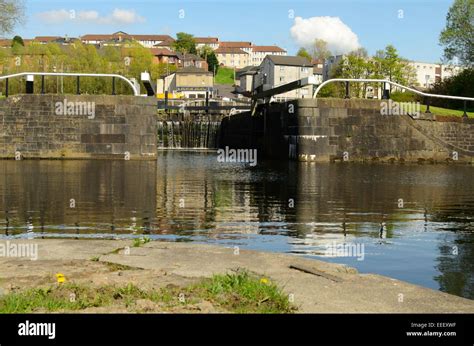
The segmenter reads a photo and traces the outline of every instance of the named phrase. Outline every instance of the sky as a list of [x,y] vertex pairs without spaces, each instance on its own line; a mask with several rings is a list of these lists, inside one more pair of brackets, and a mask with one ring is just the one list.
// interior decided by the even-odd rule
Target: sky
[[86,34],[105,34],[122,31],[132,34],[168,34],[174,37],[177,32],[187,32],[200,37],[205,36],[218,37],[222,41],[250,41],[258,45],[278,45],[294,55],[301,46],[308,47],[318,38],[326,40],[334,53],[344,53],[358,47],[365,47],[370,55],[392,43],[402,56],[411,60],[427,62],[439,62],[442,57],[442,48],[438,43],[439,35],[445,25],[447,11],[454,0],[254,0],[143,0],[139,1],[107,0],[60,1],[56,0],[25,0],[26,10],[26,21],[15,29],[15,33],[25,38],[50,35],[76,37]]

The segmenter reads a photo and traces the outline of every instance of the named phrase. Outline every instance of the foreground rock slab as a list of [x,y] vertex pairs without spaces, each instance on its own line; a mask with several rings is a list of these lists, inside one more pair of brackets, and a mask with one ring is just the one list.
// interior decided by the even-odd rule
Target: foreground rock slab
[[[236,251],[232,248],[191,243],[178,243],[153,241],[134,248],[131,241],[115,240],[33,239],[35,240],[8,240],[12,244],[38,244],[38,257],[36,261],[24,258],[10,257],[0,257],[0,294],[19,289],[54,283],[54,275],[59,272],[63,273],[68,280],[75,282],[87,282],[93,285],[132,282],[143,287],[163,287],[170,284],[180,286],[188,284],[201,278],[242,269],[256,273],[279,285],[298,308],[298,312],[309,313],[352,313],[363,312],[434,313],[474,313],[474,301],[375,274],[360,274],[354,269],[342,265],[288,255],[244,250]],[[136,270],[119,270],[128,267]]]

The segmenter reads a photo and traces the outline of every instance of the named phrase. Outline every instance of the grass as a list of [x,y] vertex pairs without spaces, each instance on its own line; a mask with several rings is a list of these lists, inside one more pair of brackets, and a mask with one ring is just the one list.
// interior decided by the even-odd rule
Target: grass
[[139,238],[135,238],[133,241],[133,247],[140,247],[140,246],[145,244],[151,241],[151,239],[147,237],[143,237]]
[[218,84],[228,84],[232,85],[235,83],[234,80],[234,69],[220,66],[217,73],[215,77],[215,83]]
[[[430,106],[430,110],[433,114],[445,116],[457,116],[461,117],[464,113],[463,110],[455,110],[444,108],[432,106]],[[425,105],[421,105],[421,112],[425,112],[427,108],[427,106]],[[474,117],[474,112],[470,111],[467,112],[467,113],[469,117]]]
[[247,272],[242,272],[235,274],[219,275],[215,275],[209,280],[203,282],[194,288],[201,291],[203,296],[208,300],[226,308],[228,310],[239,313],[289,313],[294,309],[289,302],[288,298],[279,287],[265,278],[260,279],[251,275]]
[[[290,313],[295,310],[284,293],[274,284],[267,279],[263,279],[245,272],[239,272],[234,274],[222,275],[216,275],[209,279],[205,279],[196,284],[182,288],[175,286],[158,289],[146,290],[141,289],[133,284],[117,287],[111,285],[96,287],[68,283],[47,288],[36,288],[8,294],[0,298],[0,313],[16,313],[49,312],[65,311],[70,312],[79,311],[87,308],[123,305],[130,311],[134,311],[135,302],[140,299],[146,299],[159,304],[161,311],[166,311],[171,308],[199,302],[205,300],[211,302],[213,306],[218,307],[222,310],[238,313]],[[181,298],[184,293],[184,302]]]

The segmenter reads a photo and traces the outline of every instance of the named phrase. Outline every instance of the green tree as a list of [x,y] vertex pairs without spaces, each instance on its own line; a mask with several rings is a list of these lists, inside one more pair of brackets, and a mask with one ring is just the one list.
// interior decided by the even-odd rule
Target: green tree
[[193,35],[187,33],[181,32],[177,33],[177,38],[173,43],[173,47],[175,51],[185,54],[189,53],[192,54],[197,54],[196,45]]
[[15,26],[23,21],[24,15],[24,5],[22,0],[0,0],[0,34],[3,34],[12,32]]
[[310,61],[312,60],[312,58],[308,51],[303,47],[302,47],[298,50],[297,55],[298,56],[303,57]]
[[21,36],[16,35],[16,36],[13,37],[11,45],[12,46],[16,44],[23,46],[25,46],[24,43],[24,42]]
[[409,64],[407,60],[400,57],[396,49],[393,45],[388,45],[384,51],[377,51],[373,59],[374,61],[373,65],[374,71],[374,78],[383,78],[405,85],[413,85],[415,82],[415,72],[413,67]]
[[214,51],[210,46],[206,45],[200,49],[199,54],[203,59],[205,59],[208,65],[208,71],[215,72],[213,73],[217,74],[219,66],[219,63],[216,55]]
[[316,39],[312,47],[312,55],[313,59],[321,60],[325,60],[331,56],[332,54],[328,48],[327,43],[327,42],[321,39]]
[[474,67],[474,0],[455,0],[448,12],[446,19],[446,26],[440,35],[440,43],[444,48],[444,58],[449,61],[456,57],[463,64],[469,66]]

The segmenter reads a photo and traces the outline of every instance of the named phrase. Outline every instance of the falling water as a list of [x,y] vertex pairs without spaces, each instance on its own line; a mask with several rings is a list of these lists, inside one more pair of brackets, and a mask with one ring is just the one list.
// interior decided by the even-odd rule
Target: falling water
[[218,121],[202,120],[204,121],[157,121],[157,127],[158,141],[157,139],[158,148],[193,148],[210,149],[217,148],[217,141],[220,122]]

